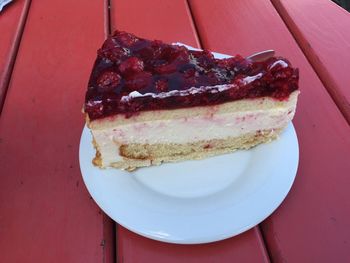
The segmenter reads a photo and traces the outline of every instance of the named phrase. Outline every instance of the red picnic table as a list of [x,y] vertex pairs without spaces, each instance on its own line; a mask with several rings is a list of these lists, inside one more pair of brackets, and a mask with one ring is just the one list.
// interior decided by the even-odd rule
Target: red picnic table
[[[328,0],[254,0],[248,1],[152,0],[64,1],[60,0],[44,1],[15,0],[0,13],[0,97],[1,101],[0,132],[0,262],[234,262],[350,262],[350,91],[349,87],[350,79],[350,14]],[[117,28],[151,39],[160,39],[169,43],[178,42],[223,53],[248,55],[261,50],[273,49],[300,69],[300,87],[301,93],[295,118],[293,122],[298,136],[300,151],[298,172],[293,187],[282,205],[269,217],[259,225],[237,236],[221,241],[198,245],[178,245],[151,240],[133,233],[117,224],[101,211],[85,188],[80,172],[78,156],[80,136],[84,125],[84,119],[81,113],[87,82],[97,50],[107,35]]]

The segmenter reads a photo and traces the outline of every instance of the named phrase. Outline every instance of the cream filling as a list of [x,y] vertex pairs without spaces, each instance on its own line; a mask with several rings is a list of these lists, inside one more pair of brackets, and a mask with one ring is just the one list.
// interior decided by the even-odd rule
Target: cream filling
[[124,144],[136,143],[147,144],[161,144],[174,143],[183,144],[204,140],[221,139],[229,137],[237,137],[247,133],[268,129],[276,129],[285,127],[293,117],[295,112],[295,104],[288,107],[279,107],[270,109],[232,112],[217,114],[213,114],[208,111],[208,115],[188,117],[176,119],[168,119],[136,122],[100,130],[92,130],[93,135],[96,142],[102,158],[103,166],[107,166],[111,163],[123,159],[119,154],[119,147]]

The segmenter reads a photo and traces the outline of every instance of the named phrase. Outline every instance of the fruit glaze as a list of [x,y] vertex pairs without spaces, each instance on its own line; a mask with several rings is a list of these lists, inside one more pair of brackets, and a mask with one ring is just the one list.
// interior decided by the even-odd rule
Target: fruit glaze
[[125,32],[117,31],[104,42],[97,56],[89,82],[85,100],[84,110],[91,120],[97,119],[117,114],[124,114],[127,118],[141,111],[182,108],[217,104],[247,98],[257,98],[266,96],[281,100],[288,98],[290,93],[298,88],[298,69],[292,67],[287,59],[277,57],[273,57],[261,62],[254,62],[239,55],[224,59],[215,59],[210,51],[192,51],[183,46],[165,44],[159,40],[153,41],[140,38]]

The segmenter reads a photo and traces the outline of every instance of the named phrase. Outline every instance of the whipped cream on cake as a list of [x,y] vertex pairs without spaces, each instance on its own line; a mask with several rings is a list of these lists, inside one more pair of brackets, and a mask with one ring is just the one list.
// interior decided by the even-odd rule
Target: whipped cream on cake
[[292,67],[287,59],[279,57],[272,57],[262,61],[256,62],[238,55],[223,59],[217,59],[208,51],[192,51],[183,46],[165,44],[160,41],[152,41],[140,38],[125,32],[117,31],[107,39],[99,51],[90,79],[84,107],[87,123],[93,135],[96,152],[94,164],[100,167],[114,167],[130,170],[140,167],[181,160],[199,159],[240,149],[248,149],[256,145],[276,138],[292,119],[294,115],[298,96],[298,70]]

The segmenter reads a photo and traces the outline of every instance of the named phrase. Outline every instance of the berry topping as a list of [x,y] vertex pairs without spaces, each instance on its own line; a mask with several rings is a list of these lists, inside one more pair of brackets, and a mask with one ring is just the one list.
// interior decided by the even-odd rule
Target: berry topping
[[89,82],[89,87],[86,94],[85,109],[91,119],[96,119],[120,113],[124,113],[126,117],[131,117],[136,111],[154,110],[217,104],[247,98],[252,98],[268,96],[280,100],[286,99],[292,91],[298,89],[298,69],[292,68],[287,59],[275,57],[270,58],[264,61],[254,62],[239,55],[224,59],[215,59],[210,51],[192,51],[182,46],[166,44],[158,40],[152,41],[140,38],[125,32],[117,31],[109,37],[98,51],[98,55]]
[[165,63],[155,67],[155,69],[154,69],[156,73],[161,74],[165,74],[172,73],[177,71],[177,64],[175,63],[168,63],[170,64]]
[[133,35],[125,32],[117,31],[114,34],[115,39],[117,39],[118,43],[119,41],[121,45],[128,47],[130,47],[138,41],[139,41],[139,39]]
[[143,71],[144,67],[143,61],[136,57],[130,57],[122,62],[119,66],[119,71],[123,74],[131,73],[135,72],[139,72]]
[[95,119],[103,116],[103,106],[102,101],[96,101],[90,100],[85,103],[84,108],[85,112],[88,112],[91,119]]
[[155,87],[158,92],[164,92],[168,91],[168,83],[166,79],[159,79],[161,80],[157,80],[155,84]]
[[126,86],[129,91],[137,91],[146,87],[151,84],[152,78],[152,74],[149,72],[138,72],[131,76],[131,78],[126,80]]
[[98,50],[98,53],[99,57],[107,59],[113,62],[117,62],[124,57],[128,56],[130,52],[130,50],[128,48],[119,46],[119,45],[116,40],[112,38],[108,38],[103,45],[101,49]]
[[111,89],[111,88],[115,87],[119,84],[121,80],[121,76],[117,73],[112,71],[109,71],[105,72],[98,78],[97,83],[98,86],[102,91]]

